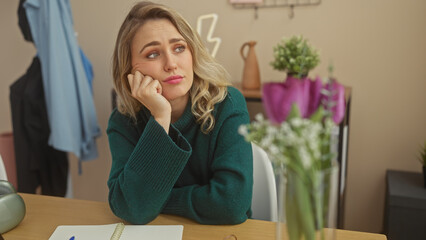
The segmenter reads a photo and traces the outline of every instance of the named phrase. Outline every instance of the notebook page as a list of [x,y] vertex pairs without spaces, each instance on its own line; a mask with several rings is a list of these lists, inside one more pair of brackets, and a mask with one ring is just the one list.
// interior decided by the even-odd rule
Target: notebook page
[[74,236],[76,240],[109,240],[114,231],[117,224],[110,224],[106,225],[68,225],[58,226],[54,232],[48,240],[68,240]]
[[[120,240],[131,240],[135,239],[140,240],[165,240],[163,239],[172,240],[182,240],[183,230],[183,225],[126,225],[121,235]],[[50,240],[69,240],[73,235],[75,240],[109,240],[114,232],[117,224],[109,224],[107,225],[66,225],[58,226],[49,239]]]
[[142,240],[182,240],[183,230],[183,225],[126,225],[122,234],[120,240],[131,240],[135,239]]

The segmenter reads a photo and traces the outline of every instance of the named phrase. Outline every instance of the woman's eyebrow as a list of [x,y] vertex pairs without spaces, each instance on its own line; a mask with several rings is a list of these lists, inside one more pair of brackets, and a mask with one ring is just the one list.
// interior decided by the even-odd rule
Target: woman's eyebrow
[[[160,45],[160,42],[158,41],[154,41],[150,42],[144,45],[142,48],[139,52],[139,53],[143,53],[141,52],[146,48],[150,46],[155,46]],[[173,38],[169,40],[169,43],[183,42],[187,42],[182,38]]]
[[186,42],[184,39],[180,38],[173,38],[169,40],[169,43],[173,43],[180,42],[181,41]]
[[158,41],[154,41],[150,42],[144,45],[140,51],[139,53],[140,53],[146,48],[150,46],[153,46],[160,45],[160,42]]

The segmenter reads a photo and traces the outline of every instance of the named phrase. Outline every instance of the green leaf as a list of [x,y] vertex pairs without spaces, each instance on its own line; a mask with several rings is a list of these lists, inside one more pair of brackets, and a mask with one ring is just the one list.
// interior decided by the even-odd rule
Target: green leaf
[[285,195],[285,208],[287,231],[289,238],[289,240],[300,240],[301,236],[301,232],[302,230],[299,223],[299,220],[297,208],[294,206],[298,204],[298,202],[293,193],[293,189],[289,186],[287,186],[287,189]]
[[301,118],[301,114],[298,106],[297,103],[293,103],[289,114],[288,115],[286,121],[288,121],[294,118]]
[[296,213],[300,225],[299,228],[301,228],[305,240],[315,240],[315,216],[313,212],[313,206],[310,197],[310,190],[312,190],[307,184],[306,182],[301,179],[306,178],[298,175],[300,174],[293,173],[289,173],[292,171],[289,171],[288,178],[287,187],[292,189],[295,198],[293,204],[297,203],[295,208],[298,213]]
[[312,120],[314,122],[320,122],[322,121],[324,116],[325,116],[325,112],[323,107],[321,104],[316,111],[311,115],[310,120]]
[[[298,36],[294,36],[288,39],[284,38],[273,48],[274,60],[271,64],[275,70],[306,74],[312,69],[319,63],[319,55],[317,51],[311,47],[306,39],[304,39],[302,35]],[[295,69],[295,66],[298,66],[298,70]],[[288,59],[284,62],[283,59]]]

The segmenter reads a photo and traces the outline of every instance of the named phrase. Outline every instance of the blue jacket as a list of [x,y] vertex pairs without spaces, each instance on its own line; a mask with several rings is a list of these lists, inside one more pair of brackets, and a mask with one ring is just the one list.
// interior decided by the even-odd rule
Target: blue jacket
[[31,30],[32,35],[41,63],[46,104],[51,133],[48,144],[56,149],[74,153],[80,160],[88,160],[97,158],[98,154],[95,140],[100,134],[95,108],[88,81],[83,64],[74,30],[70,4],[68,0],[27,0],[24,5]]

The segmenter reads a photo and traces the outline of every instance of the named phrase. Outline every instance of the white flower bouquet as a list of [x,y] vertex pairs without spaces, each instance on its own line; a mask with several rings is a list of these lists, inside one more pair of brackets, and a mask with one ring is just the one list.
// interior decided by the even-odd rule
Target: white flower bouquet
[[239,132],[248,141],[253,142],[265,150],[269,156],[277,176],[280,176],[284,181],[280,183],[285,192],[280,194],[279,204],[283,213],[278,214],[280,218],[285,218],[289,239],[293,240],[306,239],[304,240],[330,239],[324,231],[325,227],[334,227],[335,221],[332,210],[335,206],[333,192],[336,188],[338,166],[332,146],[332,129],[337,125],[333,118],[332,104],[326,100],[332,101],[332,95],[336,93],[323,88],[318,90],[329,97],[318,103],[316,111],[304,118],[300,111],[297,102],[293,103],[285,120],[281,122],[267,120],[261,115],[256,115],[256,120],[249,124],[240,126]]

